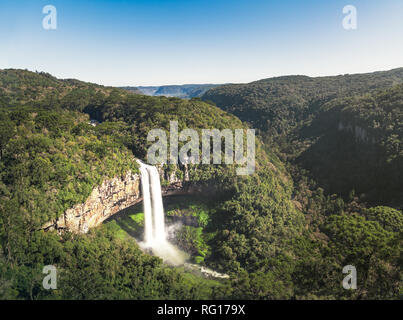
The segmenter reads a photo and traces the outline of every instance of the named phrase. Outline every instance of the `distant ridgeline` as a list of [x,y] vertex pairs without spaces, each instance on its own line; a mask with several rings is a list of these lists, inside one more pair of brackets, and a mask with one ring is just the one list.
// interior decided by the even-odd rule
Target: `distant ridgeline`
[[260,129],[260,133],[266,143],[277,150],[281,158],[308,169],[315,179],[330,193],[338,193],[345,196],[353,191],[373,203],[390,203],[402,207],[403,201],[402,173],[403,151],[402,145],[403,135],[403,86],[398,86],[403,80],[403,68],[382,72],[324,77],[288,76],[261,80],[247,84],[225,85],[207,91],[201,98],[206,101],[211,101],[224,110],[235,115],[255,128]]
[[208,90],[219,86],[215,84],[190,84],[188,85],[177,85],[155,86],[150,86],[128,87],[120,87],[123,89],[137,93],[143,94],[151,96],[157,96],[176,97],[186,99],[196,98],[200,97]]

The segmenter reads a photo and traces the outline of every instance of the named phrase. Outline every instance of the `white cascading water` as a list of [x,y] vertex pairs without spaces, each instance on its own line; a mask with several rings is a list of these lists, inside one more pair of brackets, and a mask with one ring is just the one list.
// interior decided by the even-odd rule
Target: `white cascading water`
[[140,163],[141,182],[143,198],[144,218],[145,225],[144,232],[144,240],[146,245],[152,246],[166,242],[164,212],[162,198],[160,179],[158,171],[156,167],[151,166]]
[[150,193],[149,174],[146,165],[140,163],[140,167],[141,181],[143,199],[144,217],[144,222],[145,226],[144,231],[144,240],[146,244],[151,244],[153,240],[153,233],[152,210]]
[[165,229],[164,212],[159,174],[157,168],[152,166],[148,166],[147,171],[148,169],[150,180],[150,184],[152,204],[153,220],[154,223],[153,228],[153,240],[157,243],[162,243],[166,241]]
[[140,245],[146,249],[151,249],[153,253],[160,257],[167,262],[174,265],[179,265],[184,263],[186,259],[186,254],[178,249],[167,241],[166,237],[165,222],[165,217],[162,198],[160,179],[158,171],[156,167],[145,164],[138,160],[140,166],[141,182],[143,199],[144,217],[144,242]]

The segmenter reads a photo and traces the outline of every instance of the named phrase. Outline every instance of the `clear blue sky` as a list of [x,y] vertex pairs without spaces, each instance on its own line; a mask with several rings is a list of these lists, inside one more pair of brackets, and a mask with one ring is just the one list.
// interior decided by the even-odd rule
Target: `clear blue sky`
[[[403,0],[230,0],[123,1],[87,0],[0,0],[0,68],[21,68],[48,72],[60,78],[73,78],[108,85],[159,85],[166,84],[248,82],[268,77],[291,74],[330,75],[384,70],[403,66]],[[57,8],[58,30],[45,31],[42,27],[42,7],[51,3]],[[355,5],[358,13],[358,30],[347,31],[342,28],[343,7],[349,4]]]

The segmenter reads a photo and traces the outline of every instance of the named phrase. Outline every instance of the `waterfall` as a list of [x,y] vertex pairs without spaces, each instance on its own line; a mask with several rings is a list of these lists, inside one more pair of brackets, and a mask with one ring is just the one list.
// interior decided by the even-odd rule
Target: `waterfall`
[[145,226],[144,231],[144,241],[148,246],[152,247],[158,244],[162,244],[166,242],[164,212],[162,198],[160,179],[158,171],[156,167],[143,164],[139,161],[140,165],[141,181],[143,198],[144,218],[144,222]]
[[161,187],[159,173],[156,167],[145,164],[138,160],[137,161],[140,166],[141,186],[143,198],[144,220],[144,242],[139,243],[142,248],[148,251],[150,250],[156,255],[162,258],[166,262],[173,265],[183,265],[188,257],[187,254],[177,248],[168,242],[167,239],[165,227],[165,217],[163,205]]
[[160,180],[159,174],[157,168],[152,166],[148,166],[147,171],[148,169],[151,184],[150,184],[152,204],[152,208],[154,225],[153,232],[154,230],[153,239],[156,243],[161,243],[166,241],[165,230],[164,211],[163,206],[161,189]]
[[148,244],[152,243],[153,238],[152,215],[152,211],[150,193],[149,174],[145,164],[140,163],[140,167],[141,181],[143,199],[144,217],[144,222],[145,226],[144,231],[144,241]]
[[171,244],[167,240],[165,225],[165,220],[160,180],[159,173],[156,167],[145,164],[137,160],[140,166],[141,186],[143,198],[144,220],[144,242],[138,243],[142,248],[148,251],[150,250],[156,255],[160,257],[166,262],[176,266],[183,265],[190,270],[200,270],[201,274],[207,277],[220,278],[228,278],[228,275],[218,273],[210,269],[193,264],[185,263],[188,258],[188,255]]
[[141,179],[141,186],[143,198],[144,220],[144,242],[140,243],[141,247],[146,250],[151,250],[156,255],[162,258],[166,262],[173,265],[183,265],[187,258],[187,254],[183,252],[167,241],[165,226],[165,218],[162,197],[161,187],[159,173],[156,167],[145,164],[138,160]]

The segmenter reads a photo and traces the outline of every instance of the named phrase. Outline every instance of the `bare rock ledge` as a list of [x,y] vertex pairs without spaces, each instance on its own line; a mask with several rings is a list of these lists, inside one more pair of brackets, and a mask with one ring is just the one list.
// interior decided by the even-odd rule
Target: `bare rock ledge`
[[[140,175],[129,171],[123,176],[105,180],[101,185],[94,188],[85,203],[78,204],[67,210],[58,218],[49,222],[43,226],[43,230],[56,230],[60,233],[67,231],[75,233],[87,233],[89,229],[97,226],[110,217],[120,211],[136,204],[142,201]],[[198,193],[202,191],[202,187],[189,183],[187,174],[183,181],[179,179],[174,175],[167,175],[162,168],[158,168],[162,179],[168,182],[167,186],[162,187],[163,196]]]

